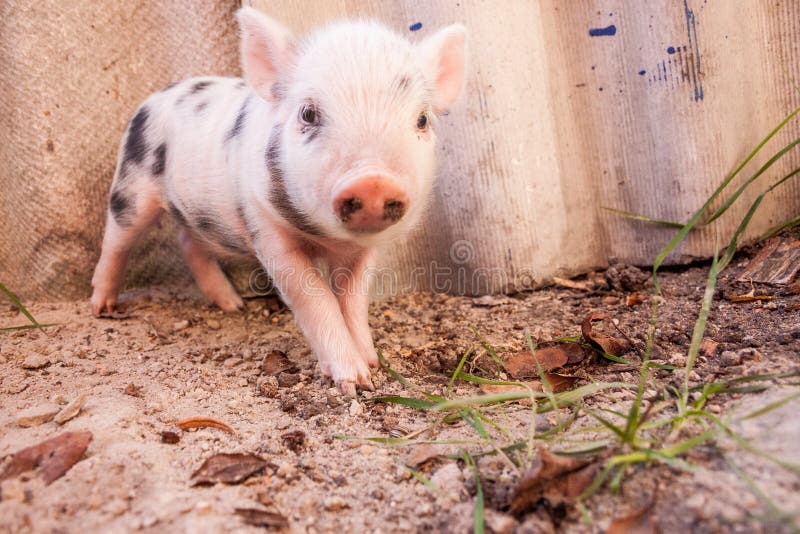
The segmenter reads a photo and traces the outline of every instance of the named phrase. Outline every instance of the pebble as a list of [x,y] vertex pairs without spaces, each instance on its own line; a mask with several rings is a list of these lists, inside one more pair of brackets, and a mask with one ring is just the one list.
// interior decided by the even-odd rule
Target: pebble
[[741,362],[741,358],[736,352],[730,351],[723,351],[721,355],[719,360],[721,365],[726,367],[739,365]]
[[484,518],[485,523],[494,534],[509,534],[517,528],[518,523],[514,518],[507,514],[490,509],[486,509]]
[[211,503],[207,501],[198,501],[195,506],[195,508],[198,512],[205,513],[211,511],[212,507]]
[[60,425],[65,423],[78,415],[85,404],[88,397],[87,393],[83,393],[76,398],[64,407],[54,418],[55,422]]
[[52,420],[60,410],[59,406],[54,404],[49,404],[28,409],[19,414],[16,419],[16,424],[21,427],[29,427],[38,426]]
[[22,368],[27,369],[39,369],[48,366],[50,362],[49,358],[43,355],[37,354],[26,357],[22,364]]
[[223,367],[228,368],[232,368],[236,366],[241,364],[243,361],[241,358],[237,357],[231,357],[226,359],[223,363]]
[[221,324],[218,320],[214,319],[209,319],[205,322],[209,328],[213,330],[218,330],[221,328]]
[[339,511],[345,509],[350,508],[350,504],[343,498],[338,496],[331,496],[324,499],[323,504],[325,510],[330,511]]
[[356,417],[364,413],[364,409],[363,405],[359,403],[356,399],[353,399],[350,404],[349,409],[349,413],[351,417]]
[[188,328],[189,324],[189,320],[180,320],[182,321],[175,322],[173,325],[173,332],[178,332]]
[[446,493],[460,500],[465,490],[465,486],[462,471],[455,463],[450,463],[438,469],[431,477],[430,481],[441,489]]
[[669,363],[677,367],[684,367],[686,364],[686,356],[681,353],[673,353],[669,359]]

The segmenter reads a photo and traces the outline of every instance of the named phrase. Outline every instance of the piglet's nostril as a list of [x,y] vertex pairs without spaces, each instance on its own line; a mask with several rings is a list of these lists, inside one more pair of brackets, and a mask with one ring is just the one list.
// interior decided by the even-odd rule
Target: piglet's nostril
[[399,200],[387,200],[384,204],[384,213],[383,218],[386,220],[395,221],[395,222],[402,218],[405,212],[405,203]]
[[339,210],[339,215],[341,220],[345,222],[349,220],[350,216],[361,209],[363,205],[360,199],[354,197],[344,200],[341,204]]

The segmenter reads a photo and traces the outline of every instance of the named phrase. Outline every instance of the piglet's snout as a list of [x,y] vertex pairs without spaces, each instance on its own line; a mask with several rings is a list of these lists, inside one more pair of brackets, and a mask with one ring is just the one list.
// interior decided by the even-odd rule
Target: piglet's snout
[[405,192],[387,178],[376,176],[371,176],[359,180],[348,186],[337,195],[334,201],[334,210],[337,216],[344,226],[350,230],[358,232],[375,232],[383,230],[399,221],[408,210],[408,200]]

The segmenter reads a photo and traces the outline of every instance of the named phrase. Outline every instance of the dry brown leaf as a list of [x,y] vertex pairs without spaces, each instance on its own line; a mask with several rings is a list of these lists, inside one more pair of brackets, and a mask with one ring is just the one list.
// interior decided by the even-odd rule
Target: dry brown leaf
[[578,281],[560,278],[558,277],[552,277],[555,284],[561,287],[583,291],[591,291],[591,289],[588,285],[588,281]]
[[637,292],[634,292],[626,297],[626,305],[630,307],[635,306],[641,304],[645,302],[645,298]]
[[764,301],[769,301],[777,299],[774,295],[755,295],[752,290],[746,294],[742,295],[734,295],[729,297],[730,302],[736,302],[743,303],[747,302]]
[[546,373],[545,377],[550,386],[552,392],[557,393],[571,389],[574,384],[580,377],[558,373]]
[[187,430],[193,428],[211,427],[223,430],[231,434],[235,434],[235,430],[227,424],[217,419],[209,417],[190,417],[177,422],[177,425],[183,430]]
[[289,521],[285,516],[279,513],[255,508],[236,508],[235,513],[240,516],[246,524],[259,527],[265,527],[279,529],[287,529],[289,526]]
[[[510,392],[528,393],[528,390],[516,385],[494,384],[482,384],[478,387],[485,393],[489,394],[512,393]],[[542,386],[540,381],[526,381],[525,384],[534,391],[542,391]],[[523,405],[530,405],[531,403],[529,398],[518,399],[517,402]]]
[[221,453],[210,457],[203,463],[199,469],[192,474],[193,485],[212,485],[219,482],[227,484],[238,484],[267,466],[267,462],[261,457],[251,454],[231,454]]
[[613,518],[605,534],[656,534],[658,531],[655,520],[652,513],[654,501],[652,500],[641,508],[621,517],[617,517]]
[[704,338],[700,345],[700,352],[707,356],[713,356],[716,354],[719,343],[710,338]]
[[440,456],[433,445],[429,444],[418,444],[413,447],[405,461],[405,465],[412,468],[415,468],[424,464],[427,462]]
[[523,351],[507,355],[504,362],[505,368],[512,377],[518,380],[529,378],[536,378],[540,375],[537,363],[541,366],[541,370],[545,372],[560,368],[567,364],[579,362],[585,358],[583,347],[576,343],[561,343],[546,347],[536,349],[532,356],[530,351]]
[[62,476],[74,465],[81,460],[93,437],[91,432],[85,431],[83,432],[66,432],[33,446],[21,450],[13,454],[0,475],[0,481],[8,479],[29,471],[39,468],[39,475],[47,486]]
[[279,350],[273,350],[265,356],[262,362],[262,371],[265,375],[274,376],[284,372],[294,372],[296,369],[296,365],[288,359],[285,353]]
[[600,313],[594,313],[586,317],[581,326],[582,335],[585,340],[594,347],[608,354],[615,356],[619,356],[630,350],[630,344],[626,339],[614,337],[595,330],[594,323],[611,319],[607,315]]
[[88,399],[88,394],[84,392],[64,407],[54,418],[54,420],[57,424],[62,425],[78,415]]
[[306,439],[306,435],[304,431],[298,430],[293,430],[285,433],[281,435],[281,439],[282,439],[287,448],[296,453],[304,446]]
[[591,484],[600,467],[600,462],[595,459],[582,459],[555,455],[546,449],[540,449],[538,454],[531,468],[523,474],[513,494],[511,506],[511,512],[517,514],[537,505],[542,499],[546,499],[551,507],[555,507],[563,503],[571,503]]

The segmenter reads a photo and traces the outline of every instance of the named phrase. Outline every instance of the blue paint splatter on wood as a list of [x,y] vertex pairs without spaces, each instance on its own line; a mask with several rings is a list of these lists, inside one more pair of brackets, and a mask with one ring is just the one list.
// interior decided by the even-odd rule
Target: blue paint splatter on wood
[[671,46],[667,48],[667,53],[671,55],[676,53],[676,51],[675,47]]
[[705,99],[702,84],[701,75],[702,71],[701,66],[701,61],[697,39],[695,14],[688,6],[687,0],[683,0],[687,28],[688,46],[689,44],[690,54],[689,58],[691,67],[691,76],[694,89],[694,100],[697,101]]
[[408,27],[410,31],[417,31],[421,29],[423,25],[422,24],[421,22],[417,22]]
[[612,36],[616,34],[616,25],[609,25],[608,27],[602,28],[589,28],[589,35],[593,37],[600,36]]
[[641,70],[637,73],[641,76],[644,76],[646,74],[646,70]]

